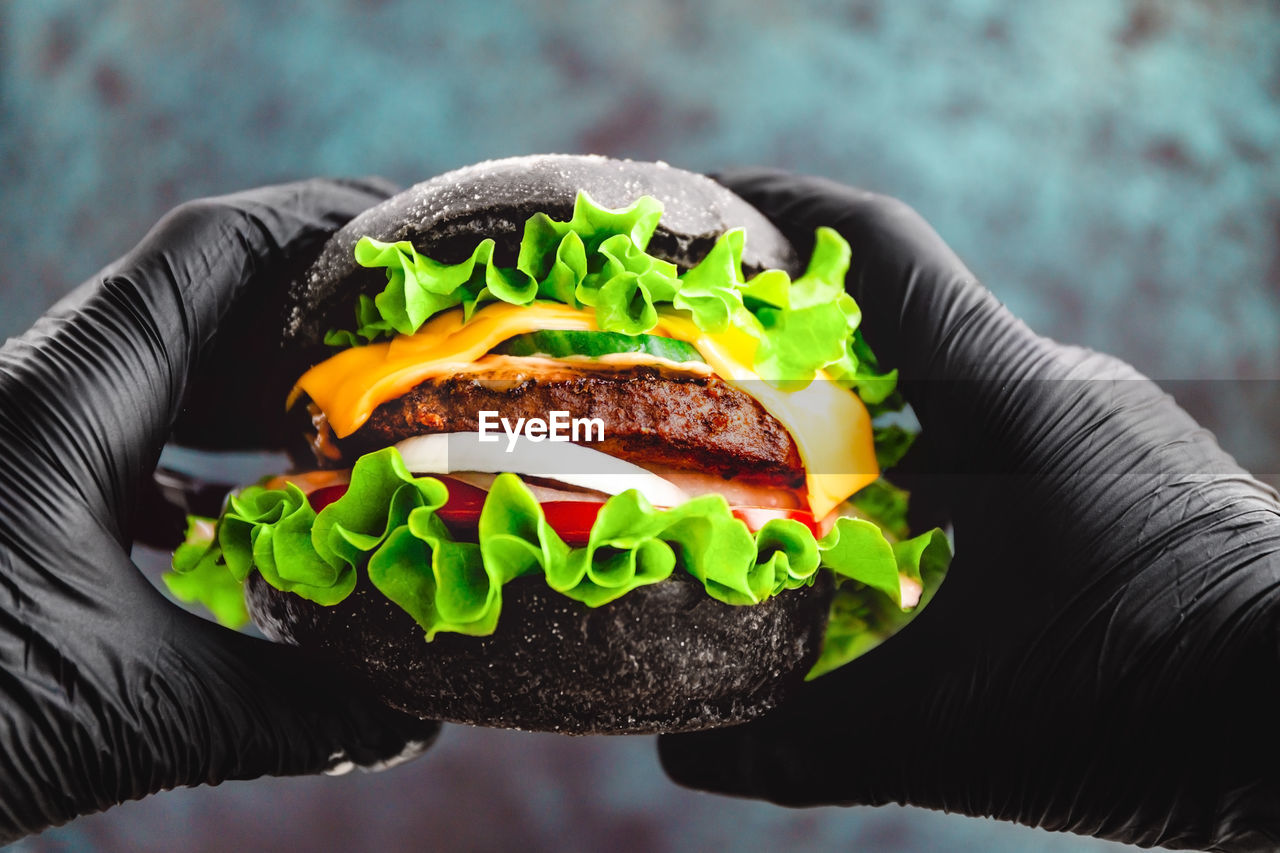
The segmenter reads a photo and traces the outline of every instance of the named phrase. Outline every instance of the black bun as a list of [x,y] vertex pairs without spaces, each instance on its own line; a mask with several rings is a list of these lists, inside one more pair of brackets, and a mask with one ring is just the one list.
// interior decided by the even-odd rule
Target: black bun
[[[677,577],[634,591],[608,605],[592,610],[549,589],[541,578],[524,578],[507,585],[496,634],[480,638],[444,633],[428,644],[413,619],[361,579],[354,594],[337,607],[322,607],[269,586],[256,573],[251,576],[247,597],[253,619],[269,637],[301,646],[345,665],[390,705],[424,717],[484,725],[575,733],[630,733],[692,730],[739,723],[765,713],[801,681],[818,656],[832,592],[828,581],[780,595],[760,606],[732,607],[710,598],[700,583],[677,571]],[[484,236],[496,239],[498,264],[513,266],[525,220],[537,212],[567,220],[580,189],[604,206],[621,208],[643,195],[656,196],[666,207],[648,251],[685,268],[701,259],[726,229],[746,227],[744,273],[775,267],[797,274],[797,257],[787,240],[752,206],[708,178],[660,164],[574,156],[536,156],[482,163],[421,183],[358,216],[332,238],[294,296],[285,331],[292,348],[315,346],[327,328],[350,326],[357,294],[382,289],[384,273],[359,268],[352,258],[354,243],[365,234],[384,241],[411,240],[419,251],[447,263],[463,259]]]
[[385,241],[410,240],[421,253],[451,264],[464,259],[485,236],[495,238],[498,263],[513,267],[525,220],[540,211],[556,219],[569,219],[577,193],[583,189],[599,204],[614,208],[628,205],[644,194],[663,201],[665,212],[647,251],[682,267],[692,266],[706,254],[720,234],[734,227],[747,228],[743,264],[747,276],[771,267],[798,273],[798,259],[788,240],[750,204],[707,177],[663,164],[577,155],[537,155],[484,162],[447,173],[414,186],[357,216],[331,238],[286,308],[285,339],[292,345],[316,345],[328,329],[351,327],[357,294],[378,292],[385,284],[384,271],[363,269],[354,262],[353,247],[362,235]]
[[296,644],[344,666],[388,704],[421,717],[481,725],[576,734],[652,733],[696,730],[744,722],[767,712],[799,684],[818,656],[832,593],[824,573],[814,587],[788,591],[756,606],[734,607],[711,599],[698,581],[683,575],[632,591],[614,602],[592,610],[550,589],[540,577],[520,578],[504,587],[502,613],[495,633],[485,638],[441,633],[429,644],[412,618],[362,580],[354,593],[338,606],[324,607],[275,589],[253,572],[246,594],[255,623],[272,639]]

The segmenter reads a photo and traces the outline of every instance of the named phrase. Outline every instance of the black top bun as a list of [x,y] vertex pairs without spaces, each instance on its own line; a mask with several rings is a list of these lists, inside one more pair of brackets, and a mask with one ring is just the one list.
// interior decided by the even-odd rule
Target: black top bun
[[[336,607],[323,607],[272,587],[252,573],[247,595],[253,620],[271,638],[300,645],[345,666],[389,704],[422,717],[484,725],[581,734],[665,732],[701,729],[743,722],[768,711],[799,684],[818,656],[832,592],[828,578],[751,607],[729,606],[711,598],[700,583],[678,569],[671,579],[634,590],[613,603],[591,609],[551,590],[541,577],[520,578],[504,587],[502,611],[495,634],[484,638],[441,633],[429,644],[412,618],[360,578],[355,593]],[[357,293],[381,290],[384,273],[360,269],[351,257],[355,243],[364,234],[386,241],[410,239],[418,250],[446,263],[461,260],[485,237],[496,238],[500,264],[512,266],[525,220],[536,212],[567,220],[579,189],[607,207],[622,207],[647,194],[664,201],[666,210],[648,251],[686,268],[701,259],[724,230],[740,226],[747,228],[745,272],[775,267],[797,273],[796,254],[785,238],[746,202],[705,177],[660,164],[566,156],[538,156],[478,164],[422,183],[357,217],[329,241],[296,297],[287,327],[294,346],[313,346],[327,328],[348,326]]]
[[657,257],[687,268],[703,258],[720,235],[734,227],[746,228],[743,268],[748,277],[769,267],[799,273],[797,255],[788,241],[762,214],[738,196],[707,177],[659,163],[576,155],[535,155],[483,162],[447,173],[418,184],[357,216],[331,238],[286,308],[285,343],[306,345],[319,343],[328,329],[350,327],[358,294],[379,292],[385,285],[385,271],[365,269],[356,264],[352,250],[361,236],[388,242],[410,240],[418,251],[440,262],[455,263],[465,259],[484,237],[494,238],[498,265],[514,267],[526,219],[539,212],[563,221],[570,217],[578,191],[585,191],[600,205],[615,208],[627,206],[644,194],[664,202],[664,214],[646,251]]

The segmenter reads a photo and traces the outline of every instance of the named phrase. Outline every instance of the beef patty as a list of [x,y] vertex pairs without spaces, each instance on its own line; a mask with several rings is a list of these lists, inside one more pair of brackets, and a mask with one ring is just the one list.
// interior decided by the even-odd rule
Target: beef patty
[[638,464],[667,465],[770,486],[797,487],[804,483],[804,469],[791,434],[754,399],[713,376],[667,375],[649,366],[615,371],[566,367],[562,370],[530,372],[508,367],[429,380],[403,396],[378,406],[363,426],[338,444],[348,459],[415,435],[478,430],[479,411],[496,411],[499,418],[548,418],[551,411],[567,411],[572,418],[598,418],[604,423],[604,440],[590,443],[592,448]]

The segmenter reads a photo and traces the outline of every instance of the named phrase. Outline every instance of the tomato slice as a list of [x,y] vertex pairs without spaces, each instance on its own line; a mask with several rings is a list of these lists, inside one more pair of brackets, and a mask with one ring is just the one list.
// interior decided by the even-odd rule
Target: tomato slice
[[[487,493],[484,489],[454,478],[441,476],[437,477],[448,489],[449,497],[446,507],[459,511],[475,509],[478,517],[479,509],[483,506]],[[349,485],[344,483],[317,489],[309,494],[308,499],[313,509],[318,512],[326,506],[342,497],[347,492]]]
[[444,522],[451,535],[461,541],[475,541],[479,520],[487,494],[485,490],[472,484],[445,476],[436,476],[446,486],[449,496],[445,505],[436,511],[436,515]]
[[[454,536],[474,539],[486,495],[485,491],[469,484],[446,477],[440,477],[451,493],[449,501],[436,512]],[[587,544],[591,529],[603,504],[599,502],[566,500],[544,502],[540,505],[547,521],[554,531],[569,545],[579,547]]]
[[[463,539],[474,538],[487,493],[483,488],[446,476],[437,476],[450,492],[448,502],[436,512],[453,535]],[[552,528],[568,545],[580,547],[586,544],[601,507],[603,503],[590,501],[550,501],[541,504],[545,517]],[[347,483],[317,489],[307,497],[312,507],[317,512],[342,497],[348,490]]]
[[577,547],[586,546],[591,530],[604,503],[585,501],[553,501],[541,504],[546,519],[552,528],[567,544]]
[[[436,512],[453,535],[463,538],[473,538],[487,494],[483,488],[446,476],[438,476],[449,492],[448,502]],[[541,503],[546,521],[566,543],[575,547],[586,546],[592,528],[603,505],[599,502],[564,500]],[[756,532],[772,519],[789,519],[801,522],[818,538],[822,536],[821,527],[809,511],[790,508],[735,506],[730,508],[734,516],[745,523],[749,530]],[[317,512],[342,497],[348,489],[347,483],[317,489],[308,496],[312,508]]]
[[795,520],[805,525],[817,539],[822,537],[821,526],[815,518],[813,514],[805,510],[792,508],[734,506],[730,509],[735,517],[744,522],[752,532],[759,531],[769,520],[780,519]]
[[483,488],[452,477],[437,475],[432,475],[446,486],[449,497],[441,512],[447,509],[459,512],[474,510],[477,517],[487,498],[488,492]]
[[307,497],[312,509],[318,512],[326,506],[334,502],[344,495],[348,489],[348,484],[339,484],[318,489],[310,493]]

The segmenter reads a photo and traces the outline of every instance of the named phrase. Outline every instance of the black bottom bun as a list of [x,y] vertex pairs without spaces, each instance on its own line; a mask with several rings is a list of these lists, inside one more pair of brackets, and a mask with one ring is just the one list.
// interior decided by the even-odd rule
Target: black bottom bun
[[767,712],[799,685],[819,654],[832,588],[824,574],[814,587],[788,591],[758,606],[734,607],[711,599],[698,581],[682,575],[634,591],[603,607],[590,609],[549,589],[541,577],[520,578],[504,587],[503,609],[495,634],[484,638],[441,633],[429,644],[412,618],[362,580],[353,594],[338,606],[324,607],[275,589],[253,572],[246,589],[252,619],[269,638],[302,646],[347,668],[389,705],[425,718],[489,726],[577,734],[651,733],[698,730],[743,722]]

